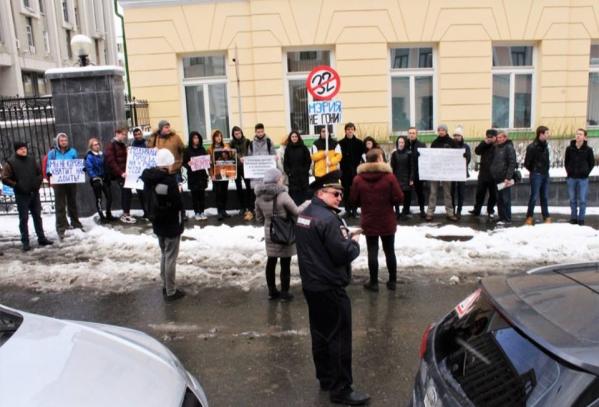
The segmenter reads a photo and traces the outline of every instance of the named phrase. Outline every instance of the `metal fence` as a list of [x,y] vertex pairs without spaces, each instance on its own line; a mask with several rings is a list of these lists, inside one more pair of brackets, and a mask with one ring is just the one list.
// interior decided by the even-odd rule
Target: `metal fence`
[[149,105],[147,100],[137,99],[135,97],[131,98],[127,97],[125,102],[126,116],[127,122],[130,129],[138,127],[145,133],[150,132],[151,128],[149,113]]
[[[0,98],[0,161],[3,165],[9,157],[14,154],[14,142],[23,141],[27,143],[29,154],[33,156],[40,165],[44,156],[53,144],[55,134],[54,113],[51,97],[33,97],[31,98]],[[16,213],[16,205],[13,191],[4,185],[2,195],[0,195],[0,214]],[[54,200],[53,191],[46,182],[39,191],[44,211],[53,211]]]

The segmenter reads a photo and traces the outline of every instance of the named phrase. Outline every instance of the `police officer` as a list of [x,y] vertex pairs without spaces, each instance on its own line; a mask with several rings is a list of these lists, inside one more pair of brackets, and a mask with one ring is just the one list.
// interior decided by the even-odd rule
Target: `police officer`
[[343,198],[343,188],[339,180],[339,171],[334,171],[315,180],[310,186],[316,193],[311,202],[298,216],[296,231],[296,242],[299,266],[304,295],[308,305],[313,357],[317,376],[321,389],[330,392],[330,400],[334,403],[350,405],[365,405],[371,398],[365,393],[352,389],[351,355],[352,351],[351,302],[345,290],[351,279],[351,263],[359,254],[358,234],[350,232],[345,223],[339,216],[339,207]]

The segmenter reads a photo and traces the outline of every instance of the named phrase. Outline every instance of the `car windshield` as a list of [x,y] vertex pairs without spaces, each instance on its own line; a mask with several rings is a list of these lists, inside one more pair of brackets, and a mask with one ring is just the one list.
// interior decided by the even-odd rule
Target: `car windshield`
[[22,317],[18,315],[0,308],[0,347],[17,331],[22,322]]
[[[461,394],[466,397],[476,406],[502,405],[519,406],[535,406],[554,405],[557,396],[565,402],[558,405],[575,405],[579,395],[597,378],[593,375],[567,366],[529,340],[503,318],[492,305],[483,291],[479,290],[459,305],[438,327],[434,341],[436,362],[446,377],[448,384]],[[559,392],[562,387],[567,388],[572,393],[568,396],[565,391]]]

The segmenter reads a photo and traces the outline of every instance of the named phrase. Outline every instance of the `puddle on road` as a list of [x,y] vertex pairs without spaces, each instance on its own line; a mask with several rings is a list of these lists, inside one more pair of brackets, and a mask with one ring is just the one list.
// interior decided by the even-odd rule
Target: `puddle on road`
[[435,239],[448,242],[459,241],[468,241],[472,239],[473,239],[473,235],[438,235],[426,234],[425,236],[426,238]]

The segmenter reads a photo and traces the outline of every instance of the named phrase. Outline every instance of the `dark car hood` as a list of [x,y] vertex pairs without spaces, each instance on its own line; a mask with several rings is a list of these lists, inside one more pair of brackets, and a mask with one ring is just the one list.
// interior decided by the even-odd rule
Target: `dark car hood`
[[527,274],[510,277],[492,277],[483,280],[481,284],[504,317],[533,341],[564,361],[595,374],[599,374],[599,262],[554,266],[533,270]]

